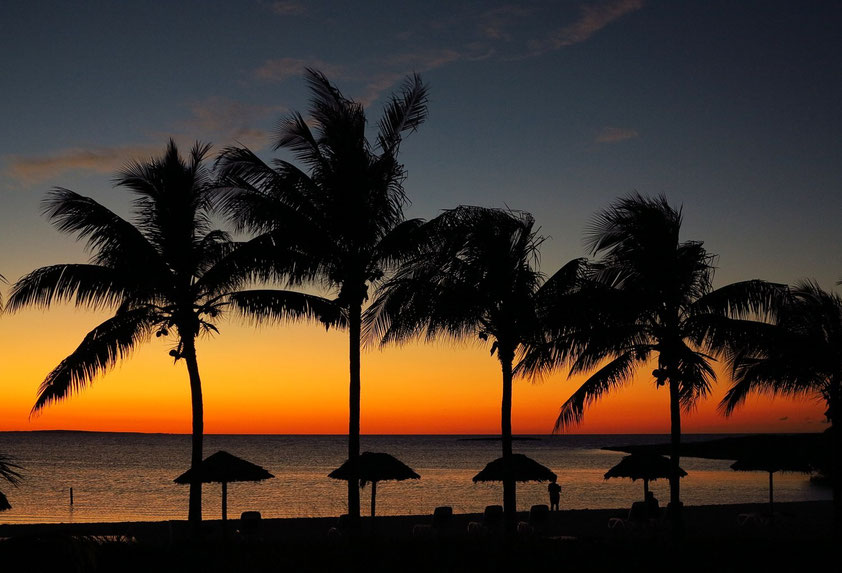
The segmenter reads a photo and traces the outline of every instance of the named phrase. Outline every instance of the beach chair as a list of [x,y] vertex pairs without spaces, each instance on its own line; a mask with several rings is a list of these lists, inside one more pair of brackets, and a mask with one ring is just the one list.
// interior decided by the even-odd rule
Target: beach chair
[[529,518],[528,524],[532,527],[534,531],[540,534],[545,532],[549,522],[550,514],[549,506],[545,504],[537,504],[530,507]]
[[770,515],[760,512],[749,512],[747,513],[742,513],[738,514],[737,519],[738,525],[741,527],[756,526],[768,526],[772,520]]
[[262,517],[260,511],[246,511],[241,513],[239,527],[236,533],[243,541],[256,541],[260,540]]
[[433,529],[440,533],[446,533],[451,528],[453,521],[453,510],[451,506],[439,506],[434,509],[432,520],[432,525]]
[[639,501],[633,503],[626,518],[614,517],[610,518],[608,522],[608,528],[619,531],[626,530],[631,530],[649,525],[648,509],[645,501]]
[[483,526],[489,533],[496,533],[502,530],[503,519],[504,513],[502,505],[487,505],[483,514]]

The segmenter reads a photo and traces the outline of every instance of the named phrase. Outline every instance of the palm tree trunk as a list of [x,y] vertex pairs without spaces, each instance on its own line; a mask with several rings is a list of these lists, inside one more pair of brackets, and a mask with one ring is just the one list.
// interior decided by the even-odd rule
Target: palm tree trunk
[[836,536],[842,536],[842,438],[840,438],[840,429],[837,424],[839,408],[842,407],[840,403],[840,386],[838,378],[834,378],[831,383],[831,390],[828,402],[831,442],[831,473],[834,516],[833,520]]
[[360,444],[361,361],[360,356],[361,332],[361,304],[355,303],[349,306],[349,358],[350,372],[349,395],[349,424],[348,447],[349,470],[348,489],[348,511],[350,526],[355,529],[359,528],[360,518],[359,462]]
[[680,477],[679,473],[680,463],[681,431],[681,412],[679,394],[679,381],[671,376],[669,380],[670,402],[671,432],[671,453],[670,460],[671,464],[670,487],[670,499],[669,510],[674,538],[679,539],[683,538],[683,525],[682,508],[680,498]]
[[513,380],[512,367],[514,352],[508,349],[503,350],[501,343],[498,350],[501,363],[503,384],[501,416],[501,429],[502,455],[504,462],[503,499],[505,529],[507,534],[514,534],[516,530],[516,483],[512,465],[512,426],[511,422],[512,402],[512,384]]
[[202,484],[199,478],[200,467],[203,459],[203,406],[202,389],[197,360],[194,336],[182,336],[182,354],[188,369],[190,383],[192,412],[192,433],[191,468],[192,474],[198,478],[190,483],[188,514],[188,520],[194,534],[198,534],[202,518]]

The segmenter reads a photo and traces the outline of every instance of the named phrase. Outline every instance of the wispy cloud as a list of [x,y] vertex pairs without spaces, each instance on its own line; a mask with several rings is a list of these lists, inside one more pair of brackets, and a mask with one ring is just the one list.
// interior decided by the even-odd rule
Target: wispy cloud
[[789,419],[789,417],[788,416],[784,416],[779,418],[779,421],[788,421]]
[[[570,21],[571,14],[553,7],[548,8],[513,3],[477,10],[472,8],[456,9],[443,18],[417,23],[411,28],[394,35],[402,44],[431,45],[439,37],[438,48],[419,49],[392,56],[341,66],[316,58],[302,58],[286,57],[267,60],[252,72],[253,77],[263,81],[278,82],[301,76],[306,66],[322,70],[331,80],[346,79],[361,81],[365,86],[362,93],[357,99],[367,107],[375,102],[387,91],[399,84],[408,72],[422,73],[460,62],[477,61],[495,57],[507,60],[530,58],[571,45],[583,42],[616,20],[643,7],[645,0],[586,0],[577,13],[572,13],[576,20]],[[535,40],[533,28],[537,22],[546,31]],[[280,2],[282,10],[295,10],[286,2]],[[555,19],[566,16],[567,23]]]
[[11,178],[21,183],[29,185],[40,183],[70,171],[91,171],[99,173],[113,174],[125,165],[129,160],[151,157],[160,153],[161,145],[127,145],[123,146],[79,148],[69,148],[46,155],[32,156],[8,156],[6,173]]
[[365,94],[358,100],[367,107],[377,100],[385,92],[399,83],[411,72],[422,73],[430,71],[458,61],[474,61],[484,59],[490,56],[494,52],[486,51],[484,46],[472,46],[463,50],[447,49],[440,49],[424,50],[399,54],[385,59],[378,67],[388,70],[395,70],[378,73],[367,82]]
[[276,82],[280,82],[292,77],[298,77],[303,73],[306,67],[315,68],[323,72],[330,77],[336,77],[341,75],[341,67],[316,59],[286,58],[273,59],[267,60],[258,68],[254,72],[254,76],[262,80]]
[[516,5],[503,5],[488,10],[484,12],[477,18],[477,22],[481,36],[490,40],[499,40],[510,41],[514,37],[510,30],[510,26],[515,22],[524,17],[530,16],[534,13],[533,9],[524,6]]
[[57,177],[68,172],[91,172],[112,175],[132,160],[143,160],[160,155],[168,138],[173,137],[185,150],[196,140],[212,142],[222,145],[238,142],[254,150],[260,150],[270,143],[269,132],[261,126],[266,124],[267,120],[278,116],[286,111],[285,107],[256,105],[217,97],[188,103],[189,117],[171,127],[170,131],[147,134],[156,143],[130,144],[110,146],[79,146],[65,149],[46,154],[28,156],[14,155],[5,157],[5,175],[23,185],[34,185]]
[[642,9],[644,5],[644,0],[612,0],[595,4],[587,4],[582,6],[577,20],[562,28],[557,30],[544,39],[532,41],[531,46],[535,53],[540,53],[582,43],[613,22],[628,14]]
[[252,149],[258,150],[269,144],[269,131],[258,127],[269,119],[284,114],[288,110],[283,106],[256,105],[218,97],[214,97],[193,102],[188,106],[192,116],[177,127],[177,131],[198,139],[226,144],[236,141]]
[[268,7],[276,14],[283,16],[297,16],[306,13],[307,9],[303,2],[292,0],[277,0],[268,3]]
[[635,129],[612,127],[605,127],[595,136],[594,143],[607,144],[617,143],[639,137],[639,133]]

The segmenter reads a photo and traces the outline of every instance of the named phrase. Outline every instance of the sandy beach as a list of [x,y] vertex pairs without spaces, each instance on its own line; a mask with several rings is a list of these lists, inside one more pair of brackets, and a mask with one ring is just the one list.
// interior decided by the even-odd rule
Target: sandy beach
[[[373,535],[369,518],[363,519],[363,531],[357,539],[331,533],[337,518],[263,519],[255,535],[241,536],[239,519],[229,520],[227,537],[223,539],[220,520],[205,521],[205,540],[198,542],[188,540],[186,521],[114,523],[0,525],[0,556],[7,564],[25,558],[28,570],[49,571],[59,567],[79,571],[331,571],[342,569],[376,571],[488,571],[544,568],[610,572],[619,568],[640,571],[678,570],[683,571],[780,571],[818,567],[834,554],[836,545],[832,532],[832,508],[830,502],[776,503],[776,520],[764,520],[767,504],[687,506],[685,539],[677,543],[672,539],[667,522],[644,526],[608,528],[611,518],[627,516],[627,510],[565,510],[552,514],[547,522],[508,540],[493,531],[482,531],[469,523],[482,523],[481,514],[456,514],[448,525],[437,532],[428,527],[432,522],[431,516],[378,516]],[[518,518],[528,522],[528,513],[523,512]]]

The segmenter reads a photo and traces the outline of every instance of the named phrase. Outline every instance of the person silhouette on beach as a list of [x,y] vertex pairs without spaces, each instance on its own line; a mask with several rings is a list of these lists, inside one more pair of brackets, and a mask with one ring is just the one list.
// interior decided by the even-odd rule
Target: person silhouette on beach
[[645,496],[646,510],[649,518],[658,518],[660,511],[659,503],[657,499],[651,491],[647,491]]
[[553,477],[548,485],[548,489],[550,502],[550,511],[558,511],[559,509],[561,486],[555,482],[557,478]]

